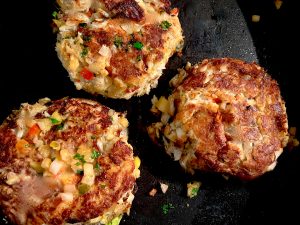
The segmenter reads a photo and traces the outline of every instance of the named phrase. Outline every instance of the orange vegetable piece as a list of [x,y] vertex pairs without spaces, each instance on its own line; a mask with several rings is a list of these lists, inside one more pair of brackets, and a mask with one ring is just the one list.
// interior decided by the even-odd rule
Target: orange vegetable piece
[[30,128],[27,134],[27,138],[32,139],[41,132],[41,130],[38,125],[39,124],[35,124],[31,127]]
[[88,80],[92,80],[94,78],[94,74],[92,72],[85,68],[83,68],[80,73],[80,74],[84,79]]
[[21,139],[17,141],[16,146],[15,146],[17,151],[22,155],[26,155],[29,151],[30,150],[30,146],[28,142],[25,140],[23,139]]

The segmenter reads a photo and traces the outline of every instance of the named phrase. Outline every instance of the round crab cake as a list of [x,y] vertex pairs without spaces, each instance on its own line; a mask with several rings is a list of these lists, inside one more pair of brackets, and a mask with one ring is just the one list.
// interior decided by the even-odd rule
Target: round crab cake
[[161,115],[161,121],[148,126],[148,132],[154,141],[162,141],[168,154],[174,157],[174,161],[178,159],[182,167],[192,174],[196,169],[223,173],[245,179],[251,179],[259,176],[275,167],[277,158],[282,152],[288,141],[288,128],[285,104],[281,96],[277,82],[270,77],[261,67],[254,63],[247,63],[237,59],[223,58],[219,59],[207,59],[193,67],[188,63],[185,69],[180,69],[178,74],[169,82],[175,88],[169,98],[161,97],[157,99],[154,95],[152,111]]
[[139,177],[139,159],[133,157],[132,146],[127,143],[127,130],[128,122],[124,115],[93,101],[81,99],[70,99],[66,98],[54,101],[45,98],[32,105],[24,103],[18,111],[14,111],[3,123],[0,127],[0,205],[5,215],[16,224],[47,224],[51,225],[68,224],[119,224],[123,213],[129,213],[134,196],[135,179]]
[[57,18],[54,21],[58,28],[58,34],[56,48],[59,58],[69,74],[77,89],[83,89],[88,92],[94,94],[100,94],[112,98],[121,98],[128,99],[134,96],[140,96],[149,93],[150,89],[156,87],[163,70],[170,57],[176,52],[180,52],[182,48],[183,42],[182,30],[178,17],[178,8],[171,9],[171,3],[167,0],[82,0],[78,1],[72,0],[56,0],[61,8],[60,12],[52,14]]

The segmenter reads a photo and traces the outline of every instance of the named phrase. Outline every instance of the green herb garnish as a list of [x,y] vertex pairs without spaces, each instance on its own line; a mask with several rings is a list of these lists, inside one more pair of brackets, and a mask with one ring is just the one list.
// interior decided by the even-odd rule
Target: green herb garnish
[[81,53],[81,57],[85,57],[88,53],[88,48],[86,47],[84,47]]
[[96,162],[95,169],[99,170],[100,169],[100,165],[101,164],[97,163]]
[[57,19],[58,16],[58,12],[57,11],[53,11],[52,14],[53,18]]
[[138,55],[136,59],[138,62],[142,60],[142,56],[140,55]]
[[122,37],[118,36],[116,36],[114,40],[114,44],[117,48],[122,47],[123,43],[123,41]]
[[87,42],[91,41],[91,36],[87,35],[82,35],[82,37],[83,41]]
[[93,140],[97,138],[94,134],[93,136],[92,134],[91,139],[93,139]]
[[103,189],[107,186],[104,184],[102,184],[99,186]]
[[164,215],[166,215],[169,211],[170,209],[174,209],[175,208],[171,203],[167,203],[167,204],[162,205],[162,210]]
[[90,190],[90,186],[86,184],[82,184],[82,183],[78,185],[78,190],[80,195],[81,194],[82,195],[86,193]]
[[138,41],[133,43],[133,47],[139,50],[141,50],[143,48],[143,44],[140,42]]
[[57,125],[56,130],[62,130],[64,126],[64,124],[62,122],[61,124]]
[[82,164],[86,162],[83,155],[81,155],[78,153],[77,153],[72,157],[75,159],[79,160]]
[[49,119],[50,119],[52,124],[56,125],[60,123],[60,121],[54,118],[50,117]]
[[87,27],[87,23],[79,23],[79,27],[86,28]]
[[76,174],[81,175],[83,175],[83,170],[78,170],[77,169]]
[[160,25],[161,28],[166,31],[167,30],[173,25],[167,21],[162,21]]
[[95,150],[93,150],[91,156],[92,159],[97,159],[101,154],[101,153]]
[[193,188],[191,192],[191,197],[193,197],[197,196],[199,189],[200,188]]

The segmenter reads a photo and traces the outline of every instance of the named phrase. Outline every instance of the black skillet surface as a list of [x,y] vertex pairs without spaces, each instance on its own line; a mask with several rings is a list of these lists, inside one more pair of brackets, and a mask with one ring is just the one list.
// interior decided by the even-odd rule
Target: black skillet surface
[[[297,8],[291,5],[293,1],[285,0],[281,10],[276,10],[272,0],[241,0],[237,2],[233,0],[199,0],[173,1],[174,5],[180,8],[180,17],[184,31],[186,44],[181,58],[173,57],[160,81],[159,86],[146,96],[128,101],[106,99],[100,96],[96,97],[75,89],[58,59],[54,50],[55,36],[50,29],[51,13],[55,9],[54,0],[16,1],[9,3],[7,7],[2,5],[3,13],[0,14],[1,71],[0,94],[0,120],[2,121],[13,109],[17,109],[22,102],[32,103],[45,96],[55,99],[67,96],[88,98],[96,100],[119,111],[127,111],[130,127],[130,135],[129,140],[142,160],[141,177],[137,182],[138,188],[130,216],[124,216],[121,224],[142,225],[170,224],[175,225],[207,225],[268,224],[273,223],[298,224],[298,205],[300,201],[298,174],[300,167],[299,149],[287,151],[280,157],[278,165],[275,170],[254,181],[245,183],[231,178],[227,181],[221,175],[198,173],[194,176],[185,174],[178,164],[165,155],[162,148],[152,145],[145,131],[145,125],[151,121],[151,116],[148,111],[151,105],[150,100],[153,94],[160,95],[166,93],[168,80],[176,74],[176,68],[181,67],[188,61],[195,62],[210,57],[236,57],[248,61],[259,61],[279,83],[287,103],[290,127],[299,125],[299,110],[297,104],[297,73],[296,58],[291,57],[291,48],[295,51],[298,39],[293,32],[295,22],[293,11]],[[186,183],[196,179],[203,183],[197,197],[193,199],[186,198]],[[154,197],[148,196],[148,192],[154,187],[159,189],[159,182],[169,183],[169,189],[165,195],[160,192]],[[251,22],[251,14],[261,14],[261,22],[255,24]],[[174,207],[164,216],[162,206],[170,202]],[[0,224],[9,224],[3,219]]]

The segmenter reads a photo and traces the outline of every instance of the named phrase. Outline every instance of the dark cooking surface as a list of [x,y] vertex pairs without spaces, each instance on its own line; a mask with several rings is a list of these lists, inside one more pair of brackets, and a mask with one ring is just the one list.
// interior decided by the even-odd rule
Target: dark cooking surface
[[[19,108],[21,102],[34,102],[45,96],[56,99],[66,96],[92,98],[119,111],[127,111],[130,124],[130,143],[134,146],[136,154],[142,159],[141,176],[137,183],[138,188],[130,216],[125,216],[121,224],[147,225],[166,224],[178,225],[201,224],[206,225],[269,224],[273,223],[298,224],[298,205],[300,201],[298,174],[300,170],[300,159],[299,148],[292,151],[284,151],[275,170],[252,182],[244,183],[234,179],[226,180],[218,175],[198,173],[194,176],[186,175],[177,162],[173,162],[159,147],[153,145],[148,138],[144,127],[151,119],[149,112],[150,100],[153,94],[159,95],[167,90],[167,82],[176,73],[176,67],[184,65],[186,61],[196,62],[207,57],[236,57],[249,61],[259,61],[279,83],[287,106],[290,126],[299,126],[298,91],[296,58],[292,57],[300,39],[294,33],[296,21],[296,7],[290,4],[296,1],[286,0],[279,12],[274,8],[273,0],[239,0],[240,8],[235,0],[182,0],[172,1],[182,9],[180,15],[186,38],[186,45],[182,58],[174,57],[171,61],[157,88],[147,96],[130,100],[112,100],[92,96],[82,91],[76,91],[56,56],[54,50],[55,38],[49,26],[54,5],[54,0],[48,1],[35,0],[33,1],[10,1],[10,7],[0,6],[7,12],[0,15],[1,70],[0,93],[0,118],[1,122],[13,109]],[[186,183],[196,179],[203,183],[196,198],[190,200],[186,196]],[[154,187],[159,188],[159,181],[169,184],[169,189],[165,195],[160,192],[154,197],[148,196],[148,192]],[[164,216],[161,206],[170,202],[175,208],[170,210],[168,214]],[[255,24],[251,22],[251,14],[261,14],[261,21]],[[250,36],[244,16],[250,29],[253,39]],[[257,55],[252,43],[257,47]],[[0,220],[0,225],[6,222]],[[17,18],[11,21],[12,16]]]

